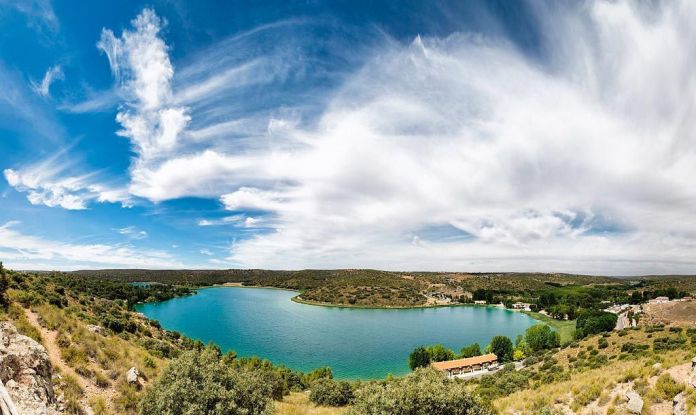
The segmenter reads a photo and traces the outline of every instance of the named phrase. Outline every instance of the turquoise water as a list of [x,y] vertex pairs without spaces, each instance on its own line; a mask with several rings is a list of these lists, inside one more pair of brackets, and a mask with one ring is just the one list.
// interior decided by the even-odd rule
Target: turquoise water
[[382,378],[389,374],[400,375],[408,372],[407,358],[412,349],[420,345],[442,343],[456,350],[469,343],[478,342],[483,347],[493,336],[501,334],[514,338],[536,322],[522,313],[495,308],[467,306],[417,309],[368,309],[325,307],[300,304],[290,300],[297,292],[281,290],[256,288],[216,287],[199,290],[196,295],[174,299],[159,303],[140,304],[136,308],[148,317],[159,321],[163,328],[177,331],[206,343],[213,341],[225,351],[234,350],[241,356],[259,356],[297,370],[308,371],[321,366],[330,366],[337,378],[358,379],[371,379]]

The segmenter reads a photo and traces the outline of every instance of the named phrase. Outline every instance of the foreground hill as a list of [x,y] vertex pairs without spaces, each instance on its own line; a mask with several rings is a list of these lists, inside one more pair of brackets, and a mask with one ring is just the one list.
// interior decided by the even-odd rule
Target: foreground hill
[[[201,413],[220,414],[377,414],[408,413],[412,414],[567,413],[625,413],[668,414],[676,408],[692,411],[696,402],[690,361],[696,354],[696,327],[686,323],[657,325],[651,320],[641,326],[565,342],[562,347],[530,353],[517,369],[513,365],[493,374],[472,380],[450,380],[430,369],[419,369],[412,375],[375,382],[350,383],[334,381],[328,368],[302,374],[258,359],[241,359],[164,329],[130,309],[134,302],[159,300],[189,293],[192,286],[212,283],[209,278],[223,278],[226,283],[229,276],[206,276],[206,270],[172,275],[159,271],[128,277],[110,275],[8,272],[3,278],[5,290],[2,319],[10,321],[17,330],[44,345],[51,359],[57,408],[64,413],[123,414]],[[512,292],[514,286],[522,292],[516,296],[534,298],[542,304],[550,293],[564,301],[575,301],[593,307],[606,299],[630,299],[634,292],[654,292],[650,282],[546,274],[492,274],[384,273],[379,271],[343,270],[293,273],[258,271],[240,272],[248,278],[242,283],[281,286],[313,283],[315,290],[331,286],[348,289],[359,287],[410,287],[426,283],[429,291],[436,284],[457,284],[464,291],[482,294]],[[143,287],[122,282],[130,279],[161,283]],[[654,293],[679,291],[679,286],[663,284]],[[634,412],[639,400],[643,403],[639,412]],[[164,282],[179,279],[177,286]]]

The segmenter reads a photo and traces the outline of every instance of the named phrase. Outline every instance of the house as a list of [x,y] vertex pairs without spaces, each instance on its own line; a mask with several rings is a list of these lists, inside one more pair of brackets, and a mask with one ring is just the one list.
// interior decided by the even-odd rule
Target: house
[[669,298],[665,296],[660,296],[650,300],[649,299],[649,303],[654,304],[658,304],[665,303],[669,302]]
[[473,304],[478,305],[485,305],[488,303],[484,300],[477,300],[473,302],[475,303]]
[[512,308],[515,309],[520,310],[531,311],[531,304],[527,303],[517,302],[512,304]]
[[497,356],[492,353],[489,354],[461,359],[431,363],[431,367],[437,370],[447,373],[448,377],[452,377],[459,375],[481,370],[497,367],[498,363]]

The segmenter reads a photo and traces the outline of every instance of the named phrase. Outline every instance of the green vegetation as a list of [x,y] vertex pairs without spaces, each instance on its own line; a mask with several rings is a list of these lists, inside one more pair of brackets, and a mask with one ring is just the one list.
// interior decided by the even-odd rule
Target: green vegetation
[[331,406],[335,407],[348,405],[354,399],[354,392],[353,387],[349,382],[341,381],[337,381],[330,378],[322,378],[313,382],[310,389],[310,393],[309,397],[312,402],[318,405]]
[[[696,329],[654,324],[613,333],[616,317],[600,311],[610,302],[648,299],[660,292],[681,297],[683,291],[650,278],[631,281],[557,274],[487,274],[393,273],[365,270],[280,272],[260,271],[146,271],[128,276],[132,271],[108,271],[28,274],[4,270],[0,265],[0,290],[5,305],[0,313],[15,324],[19,331],[43,342],[39,328],[52,331],[61,356],[71,370],[56,380],[57,393],[64,396],[67,410],[80,414],[82,402],[88,402],[95,414],[209,413],[264,414],[274,411],[280,415],[313,414],[488,414],[496,410],[502,413],[536,413],[579,412],[590,403],[608,412],[620,412],[621,400],[610,392],[620,383],[632,382],[649,405],[669,400],[684,388],[684,381],[666,371],[675,365],[687,364],[696,352]],[[369,382],[335,381],[328,367],[303,374],[258,358],[241,358],[167,330],[131,310],[136,301],[153,301],[191,293],[196,287],[229,281],[297,289],[321,302],[349,303],[355,296],[354,306],[395,306],[432,292],[446,292],[456,302],[472,301],[474,295],[512,306],[513,301],[527,302],[551,315],[532,314],[543,322],[513,341],[500,335],[485,347],[469,344],[456,353],[442,345],[418,347],[408,358],[414,372],[408,376]],[[500,370],[469,381],[451,380],[426,366],[433,361],[475,356],[484,352],[495,352],[502,361],[523,360],[525,367],[520,370],[508,363]],[[141,373],[141,387],[126,383],[125,370],[135,365]],[[696,393],[686,391],[689,404],[696,403]],[[152,284],[132,285],[131,281],[148,281]],[[86,329],[88,324],[100,327],[98,332]],[[577,321],[578,340],[572,341]],[[687,277],[675,277],[668,281],[682,281]],[[95,387],[82,388],[86,381]]]
[[557,332],[552,331],[549,326],[542,324],[538,324],[527,329],[524,338],[526,344],[532,352],[538,352],[542,350],[554,348],[560,346],[560,338]]
[[492,413],[491,409],[476,396],[470,392],[464,382],[446,379],[441,373],[431,369],[421,368],[405,377],[379,382],[370,382],[361,387],[356,391],[353,405],[349,413],[356,415],[389,415],[393,414],[436,415],[483,415]]
[[460,354],[461,358],[467,358],[481,355],[481,349],[479,344],[478,343],[474,343],[464,347],[460,350]]
[[[548,326],[544,324],[537,324],[527,329],[524,336],[518,336],[514,346],[511,340],[505,336],[495,336],[484,350],[488,353],[495,353],[499,362],[504,363],[521,360],[528,356],[550,349],[559,347],[559,335]],[[435,362],[482,355],[479,343],[474,343],[461,348],[459,356],[441,344],[432,345],[427,347],[423,346],[416,347],[409,355],[409,365],[412,370],[423,367],[427,367],[431,362]]]
[[144,415],[152,415],[169,414],[173,415],[196,414],[225,415],[232,414],[264,415],[273,413],[272,386],[264,380],[263,372],[230,367],[221,357],[219,351],[211,346],[199,351],[189,351],[171,363],[159,379],[144,396],[139,406],[139,414]]
[[617,317],[615,314],[606,312],[593,310],[594,311],[588,311],[583,313],[578,317],[576,325],[576,338],[582,338],[588,335],[598,334],[598,333],[611,331],[616,327]]
[[567,344],[574,340],[576,328],[576,320],[559,320],[537,312],[524,312],[528,315],[536,320],[548,325],[557,332],[559,333],[559,337],[561,344]]
[[7,290],[9,286],[9,280],[7,274],[1,261],[0,262],[0,308],[6,309],[9,304],[9,301],[7,295]]
[[497,357],[499,362],[504,363],[509,362],[513,360],[513,346],[512,342],[508,337],[504,336],[496,336],[491,340],[490,349],[491,353],[494,353]]
[[431,360],[430,354],[426,348],[422,346],[418,346],[410,354],[408,359],[411,370],[414,370],[418,368],[426,367],[430,364]]

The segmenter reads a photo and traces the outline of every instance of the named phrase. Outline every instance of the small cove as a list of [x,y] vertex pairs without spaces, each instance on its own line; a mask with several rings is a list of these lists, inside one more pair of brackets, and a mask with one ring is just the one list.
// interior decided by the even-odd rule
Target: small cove
[[400,375],[408,373],[407,356],[415,346],[441,343],[456,350],[469,343],[478,342],[483,348],[493,336],[500,334],[513,338],[537,322],[530,317],[521,313],[490,307],[476,307],[472,306],[402,309],[367,309],[317,306],[297,303],[290,300],[298,292],[284,290],[257,288],[213,287],[201,289],[194,295],[156,303],[138,304],[136,309],[152,319],[159,321],[163,328],[174,330],[205,343],[214,342],[224,351],[234,350],[241,356],[258,356],[297,370],[308,371],[321,366],[330,366],[337,378],[352,379],[380,379],[389,374]]

